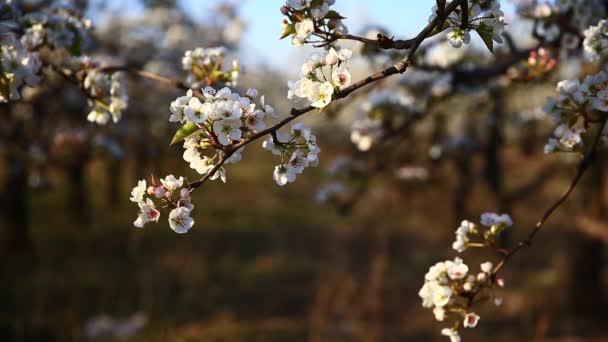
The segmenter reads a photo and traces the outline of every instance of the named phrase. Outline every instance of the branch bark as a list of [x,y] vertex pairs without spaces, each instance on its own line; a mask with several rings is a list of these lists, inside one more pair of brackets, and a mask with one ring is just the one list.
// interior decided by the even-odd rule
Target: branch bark
[[581,179],[584,174],[592,164],[595,158],[597,151],[607,119],[605,117],[601,123],[600,123],[591,145],[583,158],[579,164],[577,171],[568,188],[544,213],[541,219],[529,234],[526,239],[520,241],[511,249],[506,252],[499,263],[495,267],[492,273],[497,274],[512,257],[525,247],[530,247],[534,239],[546,222],[559,207],[566,201]]

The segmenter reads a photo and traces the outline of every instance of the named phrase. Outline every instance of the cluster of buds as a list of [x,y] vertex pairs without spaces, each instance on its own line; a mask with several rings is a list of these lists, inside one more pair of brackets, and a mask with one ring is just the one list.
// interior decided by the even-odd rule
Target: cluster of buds
[[583,144],[583,139],[581,135],[586,132],[586,128],[589,122],[595,122],[605,115],[608,110],[608,73],[601,71],[598,74],[587,76],[582,83],[577,80],[565,80],[558,83],[557,88],[559,95],[556,97],[549,97],[547,103],[543,108],[546,113],[552,116],[557,125],[553,135],[548,141],[545,147],[545,153],[549,154],[557,151],[564,152],[582,152]]
[[160,215],[160,211],[156,208],[167,207],[172,208],[168,218],[169,226],[177,233],[181,234],[185,233],[193,226],[194,222],[191,216],[194,206],[191,201],[190,191],[186,185],[183,177],[176,178],[174,175],[168,175],[157,184],[153,177],[150,186],[147,186],[146,180],[140,180],[137,186],[132,189],[130,201],[138,204],[140,211],[137,218],[134,222],[134,227],[143,228],[146,223],[153,222],[158,222]]
[[[257,90],[249,89],[244,97],[228,88],[223,88],[218,91],[211,87],[207,87],[202,90],[203,98],[196,97],[191,90],[171,103],[170,109],[172,114],[168,121],[185,123],[183,127],[177,132],[172,143],[175,143],[184,139],[184,160],[190,163],[191,168],[203,175],[209,174],[223,155],[225,148],[239,142],[248,135],[263,130],[266,126],[266,117],[277,118],[272,106],[265,104],[264,96],[261,96],[259,106],[254,102],[258,94]],[[227,163],[235,163],[241,160],[242,147],[223,162]],[[211,178],[226,180],[225,172],[222,166]]]
[[525,81],[529,81],[543,77],[555,69],[557,65],[557,60],[547,49],[539,48],[540,49],[531,51],[525,63],[523,63],[522,70],[516,70],[511,74],[512,78]]
[[83,86],[86,91],[89,98],[89,106],[92,108],[87,117],[88,121],[103,125],[107,124],[111,118],[114,123],[118,122],[121,119],[123,111],[127,108],[128,96],[126,90],[124,77],[122,73],[115,73],[109,74],[92,69],[87,72],[83,82]]
[[456,238],[452,246],[452,248],[458,252],[462,252],[470,247],[483,247],[494,246],[498,235],[506,228],[512,226],[513,222],[508,214],[482,213],[479,225],[467,220],[463,220],[455,233]]
[[224,69],[223,64],[226,52],[225,47],[203,48],[198,48],[186,51],[182,61],[182,69],[188,72],[187,81],[191,88],[195,88],[220,84],[231,86],[235,86],[240,72],[240,67],[237,60],[233,60],[230,69]]
[[324,108],[332,101],[332,97],[336,89],[341,90],[351,84],[351,75],[347,63],[352,55],[352,51],[348,49],[342,49],[338,50],[331,48],[325,53],[320,53],[316,52],[311,54],[301,68],[300,79],[296,81],[288,81],[288,99],[292,100],[297,102],[304,99],[308,101],[311,106],[318,108]]
[[335,0],[287,0],[286,4],[281,8],[281,13],[287,17],[283,22],[283,32],[280,39],[290,36],[292,37],[292,44],[295,46],[301,46],[306,43],[310,42],[309,39],[312,35],[317,35],[323,38],[328,38],[333,34],[345,34],[349,31],[342,22],[343,17],[337,12],[329,8],[335,3]]
[[274,155],[280,156],[281,163],[274,168],[273,177],[275,181],[279,186],[283,186],[296,180],[297,175],[302,173],[304,169],[310,166],[317,166],[319,161],[318,155],[321,151],[316,142],[316,137],[311,132],[311,130],[301,123],[297,123],[293,125],[289,134],[278,132],[263,142],[263,148],[270,151]]

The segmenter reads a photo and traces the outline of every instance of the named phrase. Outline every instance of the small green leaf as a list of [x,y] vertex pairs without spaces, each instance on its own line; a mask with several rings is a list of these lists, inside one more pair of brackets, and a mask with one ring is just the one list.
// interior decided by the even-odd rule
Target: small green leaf
[[183,140],[187,137],[199,130],[199,127],[195,124],[191,122],[187,122],[189,123],[184,124],[175,134],[170,144],[171,145],[172,145]]
[[493,53],[493,28],[482,22],[476,30],[479,35],[482,39],[485,44],[492,53]]
[[325,15],[325,19],[341,20],[347,18],[345,17],[344,17],[337,12],[333,10],[331,10]]
[[291,23],[285,26],[283,31],[279,39],[283,39],[286,37],[296,33],[295,26],[295,24]]

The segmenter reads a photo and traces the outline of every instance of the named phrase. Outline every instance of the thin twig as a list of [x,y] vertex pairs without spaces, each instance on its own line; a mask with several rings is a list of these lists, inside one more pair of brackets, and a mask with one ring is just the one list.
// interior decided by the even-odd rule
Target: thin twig
[[513,248],[506,252],[500,262],[496,266],[492,272],[494,274],[498,273],[511,258],[524,247],[529,247],[540,230],[551,216],[568,198],[586,171],[593,162],[601,139],[604,128],[606,125],[606,119],[604,119],[599,126],[596,134],[591,145],[587,151],[584,157],[579,164],[577,171],[568,188],[558,199],[558,200],[547,209],[540,220],[529,234],[526,239],[519,241]]

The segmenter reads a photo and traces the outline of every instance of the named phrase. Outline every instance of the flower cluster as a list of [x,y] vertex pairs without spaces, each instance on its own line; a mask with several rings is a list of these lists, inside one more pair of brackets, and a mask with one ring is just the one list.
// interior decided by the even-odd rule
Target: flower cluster
[[[261,131],[266,127],[265,119],[268,117],[277,118],[274,109],[269,105],[265,104],[264,96],[261,96],[259,107],[254,102],[258,94],[256,89],[249,89],[244,97],[225,87],[218,91],[211,87],[207,87],[202,90],[203,98],[196,97],[191,90],[171,103],[170,108],[172,114],[168,121],[185,123],[184,127],[177,134],[184,130],[184,145],[185,151],[183,155],[184,160],[190,163],[191,168],[203,175],[208,174],[215,166],[224,153],[222,148],[240,140],[250,133]],[[224,161],[229,164],[238,162],[241,158],[242,147]],[[215,179],[219,178],[225,182],[226,178],[224,168],[220,167],[217,172],[212,175],[210,179]],[[212,156],[207,155],[210,151]]]
[[[502,34],[506,25],[503,18],[504,14],[500,7],[499,1],[495,0],[486,1],[480,0],[471,0],[468,7],[468,23],[462,24],[463,14],[455,11],[451,13],[445,23],[449,26],[448,39],[453,47],[458,48],[470,42],[470,29],[477,31],[486,44],[490,44],[492,40],[498,43],[503,43]],[[432,9],[433,13],[428,20],[431,21],[437,16],[437,4]]]
[[295,123],[291,129],[290,134],[285,134],[281,132],[276,132],[276,134],[263,142],[263,148],[270,151],[274,155],[280,156],[281,160],[280,164],[275,166],[273,174],[273,178],[279,186],[283,186],[288,183],[294,182],[298,174],[301,174],[306,167],[318,165],[318,155],[321,151],[316,142],[316,137],[311,132],[311,130],[301,123]]
[[[513,222],[508,214],[482,213],[480,220],[481,227],[472,222],[467,220],[463,220],[455,233],[456,238],[452,246],[452,248],[458,252],[462,252],[469,247],[484,247],[494,245],[497,236],[507,227],[512,226]],[[475,239],[477,241],[471,241]]]
[[0,48],[0,55],[1,59],[0,68],[0,102],[7,102],[13,100],[21,99],[20,90],[24,85],[33,86],[37,85],[40,79],[38,75],[41,65],[38,55],[35,53],[31,53],[25,50],[19,41],[14,41],[2,45]]
[[551,31],[555,28],[559,29],[560,21],[568,20],[568,27],[571,31],[572,27],[582,33],[589,26],[596,24],[601,19],[606,17],[606,11],[602,0],[572,0],[546,1],[512,0],[515,4],[518,13],[524,17],[542,20],[546,26],[549,26]]
[[[502,299],[494,297],[492,290],[498,287],[504,287],[504,280],[496,277],[494,266],[490,261],[480,264],[480,271],[476,274],[471,272],[467,264],[457,257],[453,260],[439,262],[432,266],[426,274],[424,283],[419,292],[423,307],[432,309],[436,320],[443,322],[450,317],[453,321],[451,326],[442,330],[442,335],[449,337],[451,342],[457,342],[461,340],[459,332],[459,327],[472,328],[476,326],[480,317],[471,310],[474,305],[480,302],[493,297],[496,305],[502,305]],[[456,240],[452,247],[461,253],[468,247],[494,247],[495,239],[500,232],[514,223],[508,214],[485,213],[481,215],[480,224],[486,228],[484,229],[469,221],[463,221],[456,232]],[[471,239],[476,236],[480,237],[481,243],[472,243]]]
[[361,105],[358,112],[357,119],[352,123],[350,138],[360,151],[368,151],[374,143],[378,142],[385,132],[387,128],[390,129],[398,125],[411,114],[417,115],[419,111],[414,102],[414,98],[406,94],[387,89],[378,91],[372,91]]
[[40,11],[28,13],[20,19],[24,32],[21,38],[21,42],[29,49],[39,49],[43,47],[47,47],[53,49],[65,49],[74,55],[80,55],[82,48],[89,39],[89,31],[92,25],[90,20],[84,17],[78,12],[76,8],[68,5],[64,2],[56,2]]
[[509,70],[509,76],[513,79],[520,79],[526,81],[537,79],[545,76],[556,68],[557,64],[557,60],[548,49],[540,48],[530,52],[525,63],[522,63],[521,67],[515,67]]
[[591,26],[584,31],[584,37],[583,45],[585,52],[587,56],[590,60],[597,60],[599,56],[605,53],[606,49],[608,49],[608,20],[602,18],[596,26]]
[[343,17],[329,7],[335,3],[335,0],[287,0],[285,5],[281,9],[282,14],[288,17],[289,20],[284,20],[283,25],[283,33],[281,39],[291,35],[293,46],[301,46],[308,42],[311,35],[316,34],[325,37],[335,34],[345,34],[349,31],[342,22]]
[[193,226],[194,222],[191,216],[194,206],[191,201],[190,190],[184,186],[184,177],[177,178],[173,175],[169,175],[160,181],[161,184],[157,184],[153,178],[151,186],[147,186],[146,180],[140,180],[137,186],[132,189],[130,201],[138,204],[140,211],[137,218],[134,222],[134,227],[143,228],[146,223],[153,222],[158,222],[160,216],[160,212],[157,208],[157,202],[160,206],[168,206],[173,208],[169,214],[168,221],[170,226],[175,232],[180,234],[185,233]]
[[128,97],[124,83],[124,79],[121,73],[117,73],[109,74],[92,69],[87,72],[83,82],[83,86],[89,97],[89,106],[92,108],[87,117],[88,121],[103,125],[107,124],[111,118],[114,123],[118,122],[121,119],[123,111],[127,108]]
[[352,51],[348,49],[335,50],[331,48],[324,54],[316,52],[311,54],[301,68],[301,75],[299,80],[295,81],[289,81],[288,99],[298,101],[305,98],[313,107],[320,108],[326,107],[331,101],[336,88],[340,90],[351,84],[351,75],[346,62],[352,57]]
[[549,154],[557,151],[566,152],[580,152],[583,146],[583,140],[581,136],[585,131],[585,126],[588,121],[596,118],[608,111],[608,73],[601,71],[598,74],[587,76],[582,83],[577,80],[565,80],[558,83],[557,88],[559,95],[556,97],[549,97],[547,102],[543,109],[547,114],[552,115],[554,120],[558,125],[545,147],[545,153]]
[[[453,322],[452,326],[441,330],[442,335],[448,336],[452,342],[461,341],[458,330],[461,325],[465,328],[473,328],[477,326],[480,317],[470,310],[476,298],[483,292],[488,292],[497,286],[501,286],[505,283],[500,279],[496,280],[492,273],[493,267],[491,261],[480,264],[481,271],[476,274],[469,272],[469,267],[458,257],[453,260],[439,262],[429,268],[426,274],[424,283],[418,294],[421,298],[423,307],[432,309],[436,320],[442,322],[452,318]],[[499,298],[496,302],[501,302]]]
[[223,47],[205,48],[198,48],[186,51],[182,61],[182,68],[188,72],[187,82],[191,88],[196,88],[204,86],[211,86],[219,83],[229,86],[235,86],[237,81],[240,70],[238,62],[233,60],[231,69],[227,70],[223,70],[223,63],[225,56],[227,50]]

